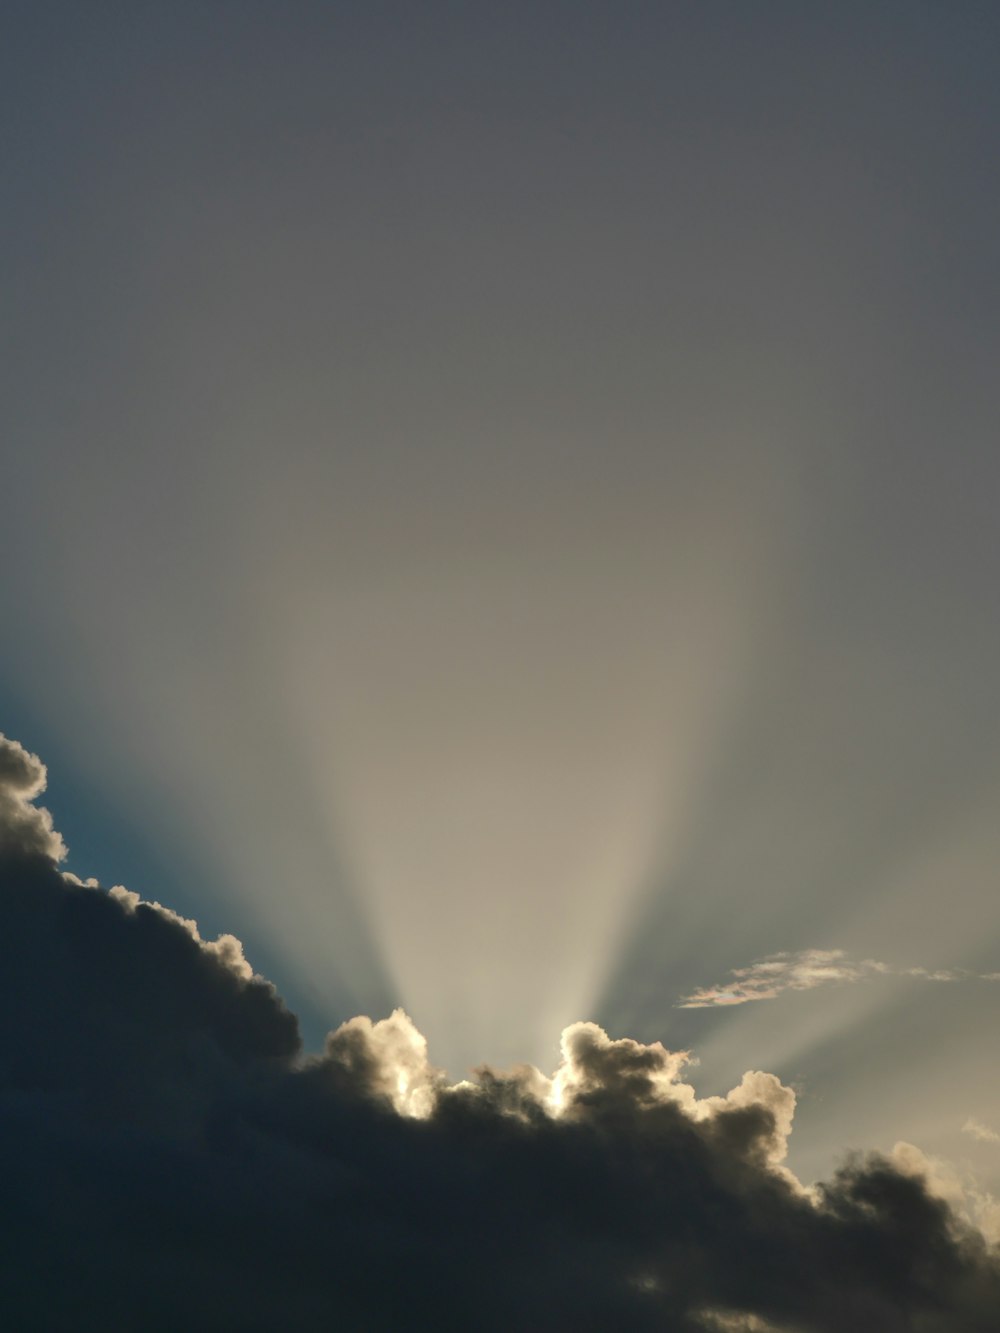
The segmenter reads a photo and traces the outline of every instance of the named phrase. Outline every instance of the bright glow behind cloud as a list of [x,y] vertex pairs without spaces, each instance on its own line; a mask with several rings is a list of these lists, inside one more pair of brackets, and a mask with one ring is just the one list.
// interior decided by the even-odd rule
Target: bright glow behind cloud
[[683,519],[678,505],[671,542],[682,554],[677,577],[662,577],[661,540],[647,531],[634,552],[590,551],[575,522],[548,512],[526,526],[517,552],[486,548],[469,556],[461,569],[432,565],[375,574],[347,599],[326,608],[327,588],[311,603],[273,608],[283,625],[285,698],[295,711],[294,734],[365,886],[363,909],[402,1000],[431,1032],[455,1074],[484,1054],[501,1063],[527,1054],[544,1061],[551,1032],[592,1007],[625,932],[630,911],[655,861],[668,853],[696,801],[700,774],[739,687],[740,670],[769,609],[753,584],[773,590],[761,503],[723,532],[703,514]]

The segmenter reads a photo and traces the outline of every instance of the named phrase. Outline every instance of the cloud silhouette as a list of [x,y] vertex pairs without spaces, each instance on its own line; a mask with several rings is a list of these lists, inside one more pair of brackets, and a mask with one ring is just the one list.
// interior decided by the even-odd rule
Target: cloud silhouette
[[0,1325],[23,1330],[386,1330],[668,1330],[771,1330],[975,1333],[996,1328],[1000,1283],[997,1252],[938,1190],[915,1149],[898,1162],[874,1155],[852,1159],[826,1184],[805,1190],[783,1165],[795,1095],[770,1073],[750,1072],[728,1096],[700,1099],[683,1077],[688,1055],[609,1036],[592,1023],[574,1024],[563,1035],[561,1064],[550,1079],[532,1067],[481,1071],[454,1086],[430,1063],[424,1039],[402,1010],[379,1022],[354,1017],[331,1034],[321,1055],[303,1055],[296,1022],[270,984],[253,974],[235,938],[204,941],[192,923],[121,888],[108,892],[59,871],[62,844],[34,800],[44,788],[44,767],[18,745],[0,738],[0,1210],[5,1278],[0,1287]]

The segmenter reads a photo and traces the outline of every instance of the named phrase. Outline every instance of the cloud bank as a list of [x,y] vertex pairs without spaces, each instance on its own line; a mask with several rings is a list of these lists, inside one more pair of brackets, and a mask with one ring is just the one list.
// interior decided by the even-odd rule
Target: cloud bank
[[723,1007],[776,998],[785,991],[803,991],[836,984],[852,983],[880,975],[893,975],[938,982],[974,981],[1000,981],[1000,972],[977,973],[964,969],[929,969],[918,966],[900,969],[875,959],[851,960],[843,950],[806,949],[796,952],[781,952],[766,956],[745,967],[731,970],[729,981],[697,990],[679,1000],[677,1008]]
[[531,1067],[478,1070],[474,1079],[451,1086],[430,1061],[423,1038],[402,1010],[383,1020],[355,1017],[330,1034],[321,1055],[303,1054],[296,1020],[269,983],[254,974],[235,938],[203,941],[194,924],[123,889],[103,890],[58,870],[63,844],[34,800],[44,789],[45,767],[15,743],[0,738],[0,1217],[7,1278],[0,1288],[0,1324],[17,1329],[269,1330],[595,1330],[759,1330],[975,1333],[995,1328],[1000,1301],[998,1253],[940,1190],[915,1149],[896,1161],[869,1154],[849,1160],[831,1181],[806,1191],[783,1166],[796,1098],[774,1075],[751,1070],[728,1096],[700,1099],[683,1077],[688,1054],[610,1036],[590,1022],[565,1029],[560,1065],[550,1078]]

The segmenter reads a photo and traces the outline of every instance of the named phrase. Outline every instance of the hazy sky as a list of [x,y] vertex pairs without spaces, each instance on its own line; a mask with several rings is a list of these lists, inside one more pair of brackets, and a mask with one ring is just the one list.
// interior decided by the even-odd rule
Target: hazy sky
[[[997,611],[1000,365],[1000,16],[993,5],[957,4],[237,3],[8,4],[0,37],[4,140],[1,730],[43,754],[72,870],[158,898],[214,932],[231,929],[302,1014],[312,1041],[347,1017],[405,1005],[453,1075],[479,1060],[555,1062],[559,1029],[577,1018],[700,1055],[699,1087],[717,1093],[755,1067],[797,1083],[799,1169],[810,1179],[845,1148],[911,1139],[1000,1181],[1000,1148],[961,1131],[969,1117],[1000,1129],[995,1049],[1000,972],[1000,616]],[[675,1007],[758,960],[817,949],[877,963],[747,1003]]]

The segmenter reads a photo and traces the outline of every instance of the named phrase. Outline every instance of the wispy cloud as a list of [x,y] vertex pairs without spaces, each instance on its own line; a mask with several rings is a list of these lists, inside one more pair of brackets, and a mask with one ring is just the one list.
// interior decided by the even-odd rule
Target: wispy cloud
[[803,991],[825,986],[858,982],[879,975],[904,976],[936,982],[950,982],[976,980],[999,981],[1000,972],[977,973],[964,969],[929,969],[922,967],[897,968],[876,959],[853,960],[842,950],[807,949],[795,952],[779,952],[755,961],[750,965],[732,970],[726,982],[696,990],[679,1001],[678,1008],[722,1007],[772,999],[789,990]]
[[969,1117],[962,1127],[963,1132],[982,1142],[995,1143],[1000,1143],[1000,1134],[977,1119]]

